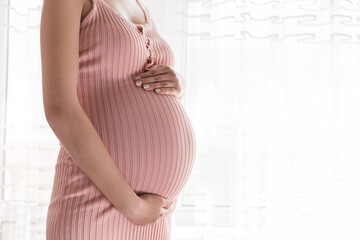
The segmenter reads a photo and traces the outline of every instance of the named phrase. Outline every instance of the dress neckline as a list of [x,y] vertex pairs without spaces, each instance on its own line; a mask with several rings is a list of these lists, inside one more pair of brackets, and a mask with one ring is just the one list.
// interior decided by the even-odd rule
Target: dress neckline
[[135,23],[124,17],[116,10],[112,7],[106,2],[103,0],[98,0],[98,1],[103,3],[108,9],[120,18],[129,23],[136,26],[140,26],[144,27],[150,25],[151,19],[140,3],[139,0],[135,0],[140,7],[145,17],[146,21],[144,24],[136,23]]

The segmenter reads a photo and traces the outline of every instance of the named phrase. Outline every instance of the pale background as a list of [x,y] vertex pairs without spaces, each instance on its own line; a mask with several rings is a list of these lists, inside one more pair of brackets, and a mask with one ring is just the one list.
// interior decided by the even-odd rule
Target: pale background
[[[305,240],[360,240],[360,1],[340,0],[251,0],[144,0],[149,7],[162,35],[170,44],[176,55],[176,67],[187,81],[188,89],[183,102],[195,129],[198,143],[196,162],[193,173],[183,192],[174,216],[173,240]],[[45,239],[45,219],[51,191],[55,163],[59,147],[58,141],[45,120],[42,103],[39,28],[42,0],[0,0],[0,222],[0,240]]]

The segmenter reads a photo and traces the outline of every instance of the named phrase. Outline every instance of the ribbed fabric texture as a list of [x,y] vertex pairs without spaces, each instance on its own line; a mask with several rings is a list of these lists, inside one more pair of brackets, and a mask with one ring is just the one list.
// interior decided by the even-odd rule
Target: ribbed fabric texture
[[[138,193],[154,193],[176,202],[178,196],[188,179],[192,170],[195,157],[196,147],[195,135],[190,120],[178,98],[167,94],[162,95],[137,87],[134,82],[134,75],[147,70],[152,64],[165,64],[174,66],[174,56],[170,47],[158,33],[156,26],[149,13],[140,5],[147,19],[146,24],[136,24],[124,18],[102,0],[93,0],[93,8],[80,24],[78,96],[81,105],[99,134],[119,169],[131,187]],[[172,213],[155,224],[145,226],[135,225],[119,212],[73,160],[60,142],[60,149],[56,164],[51,199],[48,209],[46,227],[46,236],[48,240],[161,240],[170,239]]]

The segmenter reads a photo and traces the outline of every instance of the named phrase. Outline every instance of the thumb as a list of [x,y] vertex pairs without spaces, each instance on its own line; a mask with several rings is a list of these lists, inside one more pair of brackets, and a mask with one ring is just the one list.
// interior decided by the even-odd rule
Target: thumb
[[166,215],[173,211],[174,209],[174,204],[171,204],[167,209],[166,207],[166,211],[164,215]]

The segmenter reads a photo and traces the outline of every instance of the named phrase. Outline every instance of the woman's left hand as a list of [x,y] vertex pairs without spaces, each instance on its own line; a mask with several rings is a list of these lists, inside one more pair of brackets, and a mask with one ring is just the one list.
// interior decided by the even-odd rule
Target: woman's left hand
[[152,65],[148,71],[138,74],[135,78],[135,83],[137,87],[142,87],[146,90],[150,91],[154,91],[159,94],[171,94],[176,96],[181,99],[185,91],[186,85],[184,80],[182,76],[174,69],[168,65],[157,64],[159,65]]

